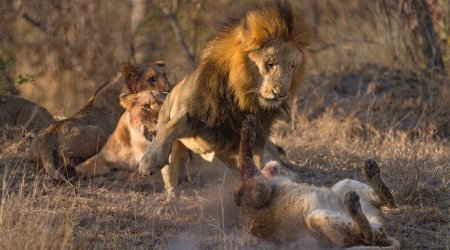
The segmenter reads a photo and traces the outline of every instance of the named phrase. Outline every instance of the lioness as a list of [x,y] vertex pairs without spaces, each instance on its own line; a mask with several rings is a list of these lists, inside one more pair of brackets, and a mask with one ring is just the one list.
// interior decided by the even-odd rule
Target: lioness
[[249,12],[243,18],[226,23],[217,36],[211,41],[203,52],[199,65],[195,71],[182,80],[169,94],[160,111],[156,137],[149,146],[147,152],[142,159],[139,168],[140,173],[145,175],[154,173],[166,165],[162,170],[168,201],[175,195],[180,165],[187,149],[202,155],[213,154],[231,167],[236,166],[236,158],[239,142],[239,133],[242,121],[249,112],[255,114],[258,120],[257,131],[261,135],[256,142],[256,154],[262,156],[272,124],[288,103],[288,99],[300,87],[305,65],[305,48],[308,43],[308,32],[296,14],[286,2],[277,2]]
[[374,160],[368,160],[362,168],[362,174],[368,185],[354,180],[345,179],[337,183],[331,188],[323,188],[291,181],[290,179],[279,175],[279,169],[280,165],[276,162],[270,162],[260,171],[256,168],[252,153],[255,142],[256,119],[249,115],[249,119],[244,122],[241,134],[240,150],[238,159],[241,172],[241,186],[236,190],[235,197],[236,204],[242,208],[252,234],[260,238],[273,240],[283,243],[299,240],[307,234],[325,241],[338,248],[358,246],[358,249],[362,249],[366,246],[371,249],[399,249],[400,245],[398,241],[388,236],[385,232],[385,219],[380,208],[384,206],[391,208],[396,205],[393,196],[381,177],[379,168]]
[[126,110],[120,119],[114,131],[107,141],[105,145],[99,153],[79,165],[75,169],[78,177],[86,177],[109,174],[113,169],[132,170],[137,170],[139,162],[145,151],[148,145],[153,138],[156,132],[156,127],[158,116],[158,112],[167,94],[157,91],[152,91],[148,90],[134,94],[125,93],[120,96],[120,103]]
[[53,122],[55,121],[52,115],[45,108],[38,105],[21,97],[15,96],[0,95],[0,128],[6,125],[15,127],[19,127],[28,132],[36,133]]
[[[161,91],[169,91],[170,85],[165,76],[164,67],[164,63],[159,61],[151,64],[146,64],[139,66],[135,66],[128,64],[124,64],[116,77],[111,81],[105,84],[97,90],[87,105],[70,118],[55,122],[40,132],[32,142],[29,155],[30,159],[42,163],[48,175],[53,179],[60,180],[64,179],[67,174],[73,174],[68,172],[62,173],[58,170],[63,166],[69,166],[83,161],[91,157],[100,151],[109,136],[113,131],[124,110],[121,106],[119,100],[120,93],[124,91],[134,93],[149,89]],[[62,168],[67,171],[73,171],[73,168],[66,168]]]

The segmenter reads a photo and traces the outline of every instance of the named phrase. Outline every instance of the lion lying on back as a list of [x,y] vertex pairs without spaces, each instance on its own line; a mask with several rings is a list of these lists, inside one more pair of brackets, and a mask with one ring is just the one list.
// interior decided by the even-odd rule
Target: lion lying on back
[[67,168],[64,166],[73,166],[91,157],[100,151],[109,136],[114,130],[116,125],[124,110],[120,105],[119,96],[122,91],[134,93],[149,89],[160,91],[168,91],[170,87],[169,82],[165,79],[164,63],[160,62],[142,65],[138,67],[127,64],[123,65],[119,73],[113,80],[99,88],[86,106],[70,118],[55,122],[41,131],[38,135],[32,142],[29,155],[30,159],[42,164],[49,176],[53,179],[64,179],[67,175],[71,175],[72,168]]
[[278,174],[280,165],[276,162],[270,162],[260,172],[256,167],[253,158],[253,149],[256,138],[256,120],[253,116],[249,116],[242,126],[239,159],[242,181],[240,187],[236,190],[235,197],[236,204],[242,208],[252,234],[263,239],[270,239],[282,243],[288,243],[305,237],[305,233],[317,238],[322,242],[328,243],[333,247],[358,247],[358,249],[400,249],[400,243],[385,233],[385,220],[380,207],[385,206],[391,208],[396,205],[393,196],[381,177],[376,161],[368,160],[362,170],[363,176],[368,185],[354,180],[344,180],[337,183],[330,189],[294,182],[287,178]]
[[152,91],[148,90],[134,94],[127,93],[120,96],[120,103],[126,110],[120,119],[115,130],[99,153],[79,165],[75,169],[78,177],[88,177],[109,174],[113,169],[132,170],[137,170],[139,162],[145,151],[148,145],[155,135],[157,121],[160,108],[165,98],[166,94],[159,91]]
[[184,163],[188,149],[201,155],[213,155],[231,167],[236,167],[236,158],[239,142],[239,133],[242,122],[248,113],[254,113],[259,121],[257,131],[261,135],[255,143],[256,157],[260,163],[265,161],[266,151],[275,152],[275,146],[267,140],[273,123],[288,105],[289,99],[301,85],[305,62],[305,50],[309,37],[306,29],[297,15],[285,2],[276,2],[265,7],[248,12],[243,18],[229,22],[209,44],[203,52],[198,68],[174,87],[164,103],[159,114],[157,134],[140,163],[139,172],[144,175],[153,174],[161,169],[169,201],[176,195],[180,165]]

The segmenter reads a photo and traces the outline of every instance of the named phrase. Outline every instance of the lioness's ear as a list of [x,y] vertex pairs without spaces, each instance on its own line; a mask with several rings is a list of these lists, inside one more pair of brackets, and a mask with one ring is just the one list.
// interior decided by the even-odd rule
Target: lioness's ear
[[139,75],[139,71],[138,67],[132,65],[128,63],[123,63],[120,70],[124,77],[124,79],[128,89],[131,93],[135,93],[137,90],[136,86],[138,79]]
[[135,94],[133,94],[126,92],[122,92],[120,95],[120,102],[121,106],[125,108],[126,110],[130,110],[133,106],[136,100],[137,99]]
[[162,92],[154,90],[152,91],[151,92],[151,93],[153,97],[157,102],[162,103],[163,103],[166,98],[168,94],[168,92]]
[[165,62],[161,60],[154,62],[155,65],[159,67],[164,68],[165,66]]

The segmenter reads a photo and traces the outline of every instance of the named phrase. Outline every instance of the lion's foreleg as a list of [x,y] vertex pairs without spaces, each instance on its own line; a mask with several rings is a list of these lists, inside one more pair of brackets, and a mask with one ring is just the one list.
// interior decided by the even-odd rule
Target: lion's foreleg
[[168,164],[169,158],[173,144],[177,139],[191,136],[195,134],[195,129],[191,125],[189,121],[189,116],[187,112],[180,112],[171,119],[168,123],[163,125],[158,128],[157,134],[155,138],[148,147],[146,152],[140,161],[139,166],[139,173],[143,175],[151,175],[157,172],[163,167]]
[[177,189],[180,169],[186,163],[187,159],[187,148],[179,141],[174,141],[172,148],[172,152],[169,160],[169,164],[162,168],[161,171],[166,191],[166,199],[165,203],[169,204],[171,200],[178,195]]

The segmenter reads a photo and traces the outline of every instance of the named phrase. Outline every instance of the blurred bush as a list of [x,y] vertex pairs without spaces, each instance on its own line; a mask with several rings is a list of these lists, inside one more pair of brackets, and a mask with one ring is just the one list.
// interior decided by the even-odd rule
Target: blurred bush
[[[159,60],[166,61],[169,78],[174,84],[192,70],[201,50],[213,36],[217,26],[229,16],[234,16],[262,3],[256,0],[220,0],[216,1],[198,0],[104,0],[100,1],[80,0],[76,1],[38,0],[4,0],[0,5],[0,57],[1,85],[11,86],[11,82],[17,82],[18,74],[34,76],[36,84],[18,87],[22,95],[45,106],[55,115],[70,115],[82,106],[98,86],[109,80],[116,72],[120,63],[127,61],[138,63]],[[344,1],[330,0],[291,0],[292,4],[301,11],[312,27],[314,41],[309,51],[312,57],[310,71],[322,72],[337,68],[372,63],[395,68],[406,68],[422,71],[427,68],[425,55],[421,52],[419,39],[414,31],[417,27],[417,16],[412,5],[416,0]],[[444,62],[449,65],[449,31],[450,2],[442,0],[428,0],[430,18],[434,25]],[[3,57],[9,52],[9,57]]]

